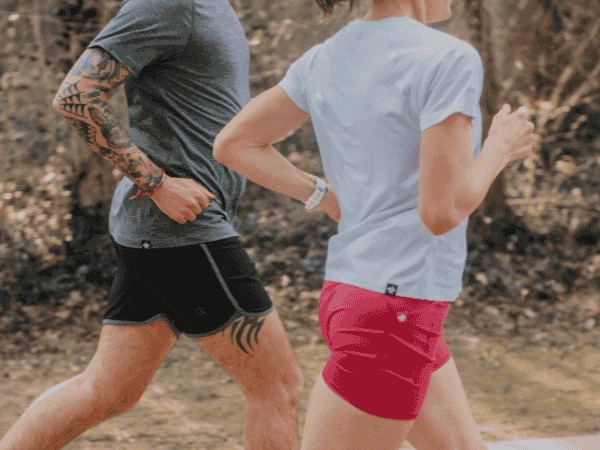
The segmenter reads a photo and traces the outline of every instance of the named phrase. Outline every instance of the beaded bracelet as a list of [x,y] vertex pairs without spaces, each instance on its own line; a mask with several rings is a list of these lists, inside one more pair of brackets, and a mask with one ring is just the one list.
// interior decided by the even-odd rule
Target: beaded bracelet
[[154,189],[150,191],[145,193],[139,187],[138,193],[134,196],[129,199],[132,200],[140,196],[145,195],[151,195],[159,189],[162,185],[165,177],[163,168],[161,170],[163,174],[163,175],[160,182],[159,183]]

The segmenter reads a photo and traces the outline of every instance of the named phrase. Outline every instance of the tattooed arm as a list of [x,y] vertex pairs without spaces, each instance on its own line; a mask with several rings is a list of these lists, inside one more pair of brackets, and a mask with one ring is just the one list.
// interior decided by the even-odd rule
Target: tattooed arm
[[54,100],[53,106],[59,112],[84,136],[92,149],[106,159],[146,192],[150,191],[156,187],[162,178],[162,172],[133,142],[130,134],[117,119],[107,100],[109,91],[123,84],[131,75],[127,69],[103,50],[98,48],[92,48],[86,50],[64,80],[59,91]]
[[65,117],[86,139],[92,149],[106,159],[141,188],[143,192],[151,192],[163,179],[163,184],[151,197],[161,211],[180,224],[195,220],[196,216],[209,205],[209,199],[215,199],[214,195],[191,179],[167,177],[133,142],[131,135],[118,121],[108,102],[108,92],[124,83],[131,75],[127,69],[104,50],[97,48],[92,48],[85,51],[64,80],[53,102],[53,107]]

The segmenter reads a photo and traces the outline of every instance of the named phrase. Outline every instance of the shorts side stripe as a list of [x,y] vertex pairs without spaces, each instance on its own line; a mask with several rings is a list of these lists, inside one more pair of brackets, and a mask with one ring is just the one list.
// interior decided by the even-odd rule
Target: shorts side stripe
[[251,317],[260,317],[264,316],[268,314],[274,310],[274,304],[266,311],[258,313],[250,313],[243,310],[238,303],[234,297],[231,293],[216,264],[206,245],[207,244],[200,244],[200,246],[206,254],[207,258],[211,265],[226,295],[236,309],[242,314]]

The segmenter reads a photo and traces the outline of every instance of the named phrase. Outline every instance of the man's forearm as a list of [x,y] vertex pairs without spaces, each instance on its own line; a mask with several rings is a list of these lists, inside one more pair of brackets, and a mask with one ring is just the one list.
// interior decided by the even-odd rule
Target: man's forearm
[[[86,140],[92,149],[107,160],[141,188],[145,192],[152,190],[160,181],[162,174],[161,170],[133,143],[130,133],[125,128],[117,119],[106,101],[99,101],[98,105],[84,105],[67,102],[66,97],[62,97],[54,106],[67,120]],[[77,89],[76,85],[71,85],[66,91],[68,96]],[[79,95],[94,95],[81,93]]]
[[[109,64],[96,64],[97,60],[90,57],[89,68],[84,74],[87,78],[81,78],[82,73],[76,73],[72,71],[63,83],[54,101],[53,105],[86,140],[94,151],[107,160],[141,188],[143,192],[148,192],[158,185],[162,177],[162,172],[133,142],[130,134],[118,120],[107,101],[107,90],[102,88],[103,81],[113,81],[121,74],[115,73],[117,69]],[[84,67],[83,63],[77,63]]]

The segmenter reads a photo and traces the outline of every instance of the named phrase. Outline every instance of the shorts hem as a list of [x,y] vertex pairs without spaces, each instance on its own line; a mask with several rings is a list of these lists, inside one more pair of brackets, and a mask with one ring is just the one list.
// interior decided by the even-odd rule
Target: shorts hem
[[169,327],[174,333],[178,339],[182,333],[178,330],[167,316],[166,314],[163,313],[156,315],[149,319],[144,321],[127,321],[123,320],[103,319],[102,324],[105,325],[128,326],[138,326],[148,324],[155,321],[159,319],[164,319]]
[[232,314],[231,318],[227,320],[224,324],[215,329],[211,331],[206,333],[196,334],[187,333],[183,332],[182,334],[188,337],[192,338],[196,338],[207,337],[221,332],[229,326],[233,321],[242,316],[259,317],[265,316],[274,310],[274,306],[263,312],[257,313],[248,313],[238,309]]
[[236,310],[228,320],[223,324],[210,332],[197,334],[183,333],[184,335],[190,338],[194,338],[207,337],[218,333],[226,329],[233,321],[242,316],[240,311]]
[[[449,352],[447,358],[441,365],[437,364],[435,365],[433,370],[432,373],[440,369],[446,365],[452,357],[452,354],[450,353]],[[436,368],[435,366],[437,366]]]
[[270,313],[275,310],[275,305],[270,305],[272,306],[268,309],[262,312],[248,312],[243,310],[239,308],[236,308],[237,311],[242,314],[246,316],[253,317],[261,317],[266,315]]
[[338,391],[337,389],[333,387],[327,379],[323,377],[325,383],[336,395],[347,403],[365,413],[376,417],[385,418],[395,420],[401,420],[408,421],[417,420],[418,414],[414,415],[414,417],[410,418],[405,418],[391,417],[378,414],[365,410],[355,405]]

